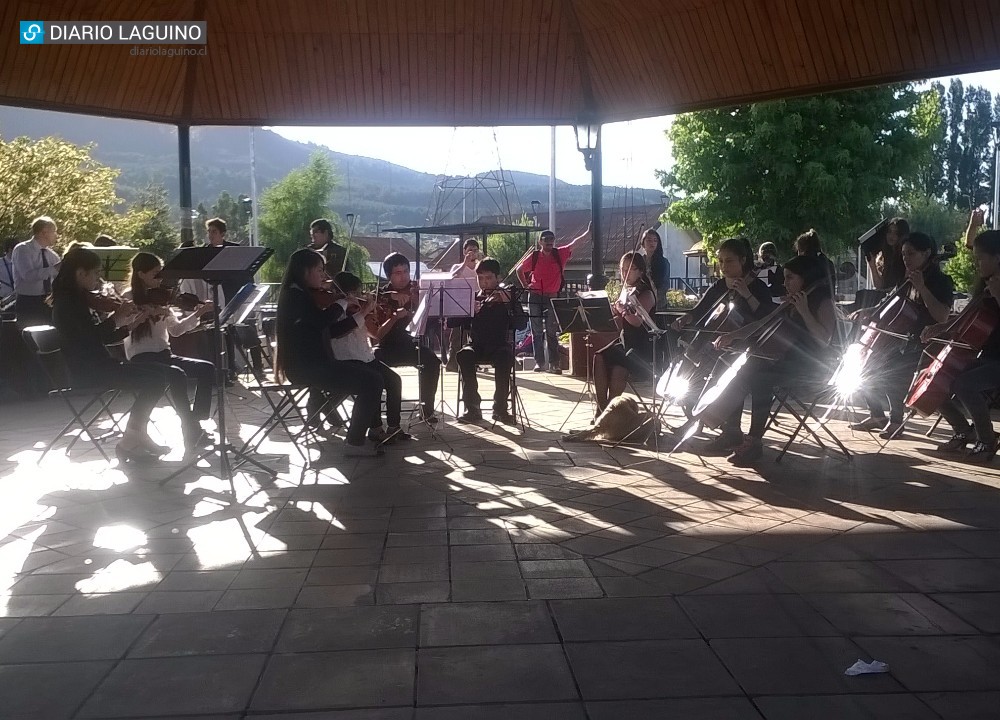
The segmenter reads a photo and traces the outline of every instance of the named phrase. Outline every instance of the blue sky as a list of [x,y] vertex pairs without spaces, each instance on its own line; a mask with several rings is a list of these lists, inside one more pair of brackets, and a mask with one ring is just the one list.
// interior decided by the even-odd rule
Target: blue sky
[[[550,145],[550,129],[545,127],[452,128],[365,128],[277,127],[272,129],[287,138],[324,145],[336,151],[382,159],[428,173],[458,175],[473,174],[502,167],[506,170],[518,170],[547,175],[549,171]],[[658,187],[653,170],[668,168],[671,162],[669,143],[663,133],[670,125],[671,115],[608,125],[602,129],[605,184],[629,187]],[[589,184],[589,176],[576,149],[574,134],[570,127],[558,127],[556,134],[557,178],[573,184]],[[1000,90],[1000,70],[959,76],[965,83],[985,86],[996,95]]]

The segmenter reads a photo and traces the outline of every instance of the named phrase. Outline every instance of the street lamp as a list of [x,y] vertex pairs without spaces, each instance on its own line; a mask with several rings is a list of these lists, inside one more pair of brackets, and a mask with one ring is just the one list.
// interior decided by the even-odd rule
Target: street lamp
[[536,200],[532,200],[530,203],[532,210],[533,219],[536,226],[538,225],[537,218],[538,210],[539,212],[540,202]]
[[1000,218],[997,217],[1000,212],[1000,122],[991,122],[995,148],[995,161],[994,184],[993,205],[991,209],[993,217],[993,230],[1000,229]]
[[603,290],[606,285],[606,278],[604,272],[604,255],[601,220],[603,199],[602,178],[601,147],[600,140],[601,124],[591,115],[583,115],[574,126],[577,148],[583,154],[586,169],[590,171],[592,188],[591,205],[592,218],[591,223],[592,247],[590,286],[591,290]]

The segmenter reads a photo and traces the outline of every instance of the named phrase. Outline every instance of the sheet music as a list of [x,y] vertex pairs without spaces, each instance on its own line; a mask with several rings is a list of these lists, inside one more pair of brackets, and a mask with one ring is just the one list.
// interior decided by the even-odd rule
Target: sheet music
[[244,270],[254,262],[261,254],[261,248],[254,246],[225,246],[217,255],[204,266],[203,271],[237,271]]

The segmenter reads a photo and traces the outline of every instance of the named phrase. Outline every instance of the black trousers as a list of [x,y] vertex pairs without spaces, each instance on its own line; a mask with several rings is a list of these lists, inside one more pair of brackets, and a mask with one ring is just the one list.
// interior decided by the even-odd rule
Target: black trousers
[[337,396],[355,395],[355,399],[347,435],[348,442],[355,445],[362,444],[372,419],[379,411],[384,382],[380,373],[366,364],[347,361],[319,360],[298,367],[287,369],[287,375],[291,382],[310,386]]
[[480,410],[481,398],[478,389],[478,379],[475,366],[481,362],[488,362],[495,367],[495,389],[493,403],[493,413],[507,413],[514,357],[513,352],[509,344],[492,349],[478,348],[468,345],[457,352],[457,361],[460,368],[463,396],[466,407],[471,410]]
[[884,401],[888,400],[889,420],[893,423],[902,423],[905,412],[905,400],[915,373],[923,356],[919,347],[914,350],[909,350],[904,353],[891,352],[878,367],[866,368],[866,375],[871,379],[868,388],[862,393],[872,417],[883,420],[885,416],[885,405]]
[[[166,350],[159,352],[142,353],[133,357],[131,362],[138,363],[148,362],[161,364],[168,367],[169,393],[176,410],[184,419],[185,413],[190,413],[195,422],[210,417],[214,382],[215,368],[214,364],[206,361],[176,356]],[[188,378],[196,380],[195,402],[192,408],[188,395]]]
[[[15,308],[18,333],[27,327],[51,324],[51,309],[45,302],[45,296],[18,295]],[[24,374],[22,391],[31,396],[42,396],[47,392],[48,388],[43,369],[26,345],[22,342],[18,342],[18,347],[21,358],[21,364]]]
[[150,363],[134,363],[128,362],[118,363],[110,362],[95,368],[73,368],[72,375],[76,386],[96,389],[105,388],[137,393],[136,399],[130,411],[127,427],[130,431],[144,433],[153,409],[166,390],[170,382],[171,369],[167,366]]
[[976,431],[977,439],[981,442],[989,444],[992,439],[993,428],[989,405],[985,393],[1000,388],[1000,360],[987,359],[978,361],[969,369],[955,378],[951,388],[954,398],[947,401],[939,411],[956,433],[966,432],[968,423],[961,408],[966,409]]
[[[386,424],[392,428],[400,428],[401,418],[401,407],[402,381],[399,375],[381,361],[364,362],[357,360],[345,361],[357,364],[364,368],[374,370],[379,373],[382,378],[385,390],[386,402]],[[380,407],[377,408],[369,427],[373,428],[382,426]]]
[[440,359],[429,349],[412,343],[407,345],[378,346],[374,352],[376,360],[384,363],[390,367],[419,366],[419,398],[424,415],[433,415],[441,363]]

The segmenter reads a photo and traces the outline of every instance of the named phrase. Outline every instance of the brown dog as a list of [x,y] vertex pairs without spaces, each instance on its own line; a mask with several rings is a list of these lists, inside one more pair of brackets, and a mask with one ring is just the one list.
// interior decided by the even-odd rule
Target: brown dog
[[562,439],[569,442],[595,441],[624,442],[638,444],[647,443],[660,429],[659,419],[652,413],[641,410],[636,400],[630,397],[620,396],[613,399],[590,427],[565,435]]

